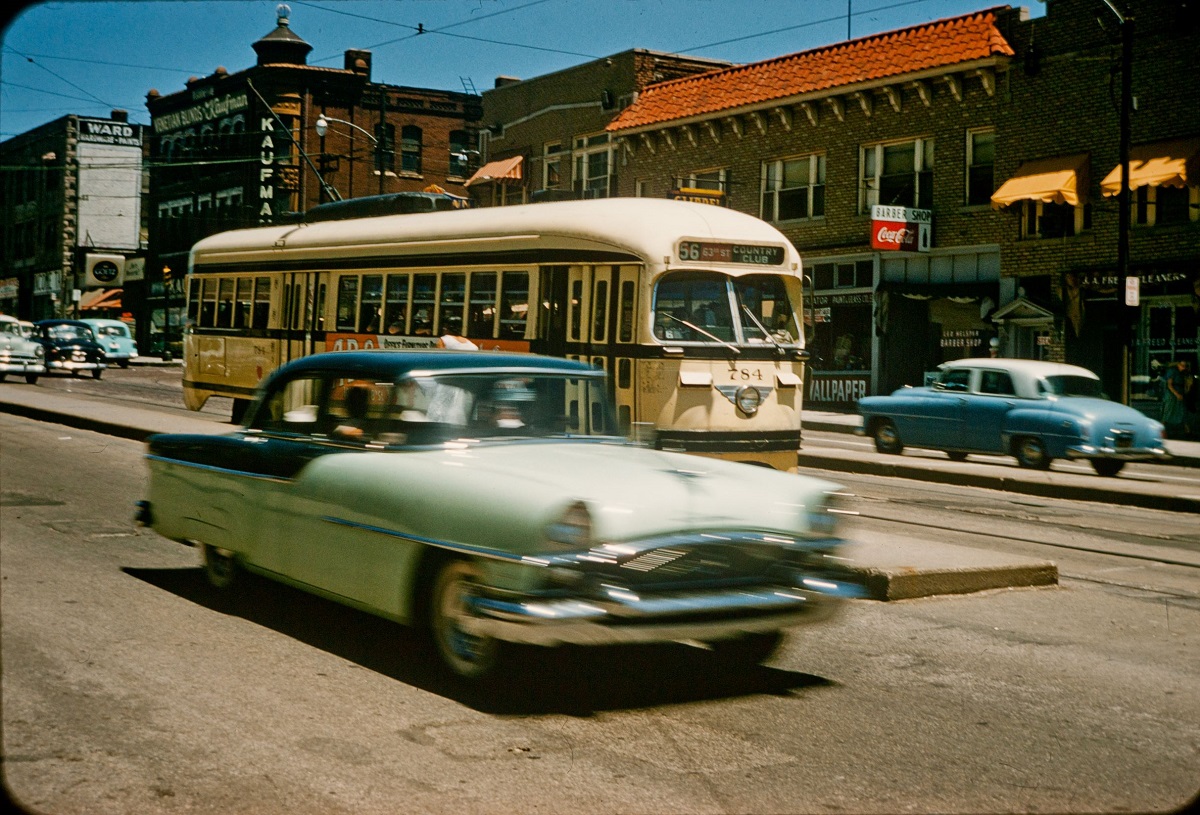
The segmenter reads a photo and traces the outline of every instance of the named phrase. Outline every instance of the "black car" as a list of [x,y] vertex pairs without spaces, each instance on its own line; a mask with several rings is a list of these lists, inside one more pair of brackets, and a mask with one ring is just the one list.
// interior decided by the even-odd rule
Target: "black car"
[[85,371],[91,371],[93,378],[100,379],[106,366],[106,355],[89,325],[81,321],[64,319],[51,319],[37,322],[32,339],[42,344],[45,350],[45,365],[48,372],[68,372],[76,376]]

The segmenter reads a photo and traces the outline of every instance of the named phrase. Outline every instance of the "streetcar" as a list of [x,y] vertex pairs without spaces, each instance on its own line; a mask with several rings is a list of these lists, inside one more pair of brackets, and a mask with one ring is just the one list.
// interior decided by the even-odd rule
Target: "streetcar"
[[604,369],[625,432],[653,429],[654,444],[662,448],[794,470],[800,444],[805,352],[802,267],[798,252],[780,232],[758,218],[719,206],[661,199],[613,198],[294,223],[223,232],[200,240],[190,252],[183,381],[185,404],[197,411],[214,395],[233,399],[233,419],[238,422],[262,378],[288,360],[325,351],[472,345],[480,349],[533,352],[583,361]]

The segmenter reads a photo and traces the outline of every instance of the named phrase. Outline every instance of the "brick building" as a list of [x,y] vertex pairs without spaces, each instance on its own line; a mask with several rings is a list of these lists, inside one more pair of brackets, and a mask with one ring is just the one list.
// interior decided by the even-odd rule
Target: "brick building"
[[548,200],[611,196],[614,192],[615,154],[606,125],[648,85],[729,66],[728,62],[673,55],[636,49],[528,80],[499,76],[493,89],[484,92],[480,143],[487,162],[467,182],[477,205],[492,206]]
[[[809,404],[849,404],[858,396],[921,382],[942,360],[985,354],[994,338],[1005,355],[1077,361],[1102,373],[1109,391],[1151,411],[1157,357],[1195,352],[1198,253],[1196,138],[1200,133],[1199,92],[1188,78],[1196,68],[1194,10],[1161,0],[1140,3],[1133,47],[1134,155],[1174,171],[1135,171],[1129,263],[1148,297],[1127,316],[1115,298],[1118,210],[1106,177],[1119,165],[1119,108],[1121,19],[1100,0],[1049,0],[1045,18],[1029,19],[1026,11],[1003,6],[779,58],[651,85],[607,127],[616,151],[614,195],[680,196],[707,187],[710,199],[774,222],[799,248],[816,286],[810,305],[813,333]],[[1121,318],[1134,323],[1130,375],[1123,376]],[[903,246],[882,238],[904,230],[918,234],[930,225],[928,244]]]
[[4,167],[0,197],[0,311],[30,320],[69,316],[120,316],[128,310],[119,298],[122,281],[140,279],[147,235],[142,206],[146,183],[143,158],[143,127],[129,123],[126,111],[115,110],[108,119],[67,115],[0,143],[0,166]]
[[[292,31],[289,19],[281,14],[275,29],[254,43],[256,65],[233,74],[220,67],[207,77],[190,79],[184,91],[164,96],[151,89],[146,100],[151,119],[150,151],[153,165],[148,206],[151,225],[145,296],[156,329],[168,329],[177,347],[183,299],[181,280],[190,247],[201,238],[222,230],[292,220],[318,203],[388,193],[419,192],[431,187],[465,197],[464,183],[476,166],[476,131],[481,109],[479,95],[372,82],[370,51],[346,50],[341,69],[306,65],[312,46]],[[163,292],[168,290],[172,305],[169,319],[165,319]]]

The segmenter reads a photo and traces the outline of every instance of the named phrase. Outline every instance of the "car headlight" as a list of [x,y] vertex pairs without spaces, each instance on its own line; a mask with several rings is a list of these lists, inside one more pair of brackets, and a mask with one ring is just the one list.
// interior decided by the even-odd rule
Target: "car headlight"
[[751,416],[756,413],[761,403],[762,399],[761,393],[755,388],[751,386],[745,386],[738,390],[735,397],[735,401],[738,408],[744,413]]
[[592,542],[592,522],[589,509],[583,501],[576,501],[567,507],[560,516],[547,526],[545,534],[547,541],[554,544],[576,548],[588,548]]
[[34,350],[34,356],[38,358],[45,358],[45,349],[41,345],[37,345]]

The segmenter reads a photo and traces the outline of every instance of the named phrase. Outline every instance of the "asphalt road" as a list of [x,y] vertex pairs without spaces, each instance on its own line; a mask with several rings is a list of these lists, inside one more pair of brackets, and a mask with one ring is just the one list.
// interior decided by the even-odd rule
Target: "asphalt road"
[[1178,808],[1196,794],[1200,772],[1200,678],[1194,667],[1200,639],[1200,531],[1186,515],[859,476],[848,478],[858,516],[849,537],[889,533],[1044,557],[1052,553],[1062,569],[1061,585],[892,602],[857,601],[827,626],[795,632],[768,666],[723,672],[703,652],[681,647],[597,651],[559,650],[529,656],[507,687],[482,694],[446,681],[419,637],[405,629],[260,580],[228,599],[207,588],[192,552],[133,525],[131,508],[146,479],[140,443],[0,414],[0,637],[4,782],[20,804],[47,813],[211,812],[298,813],[581,813],[1159,811]]

